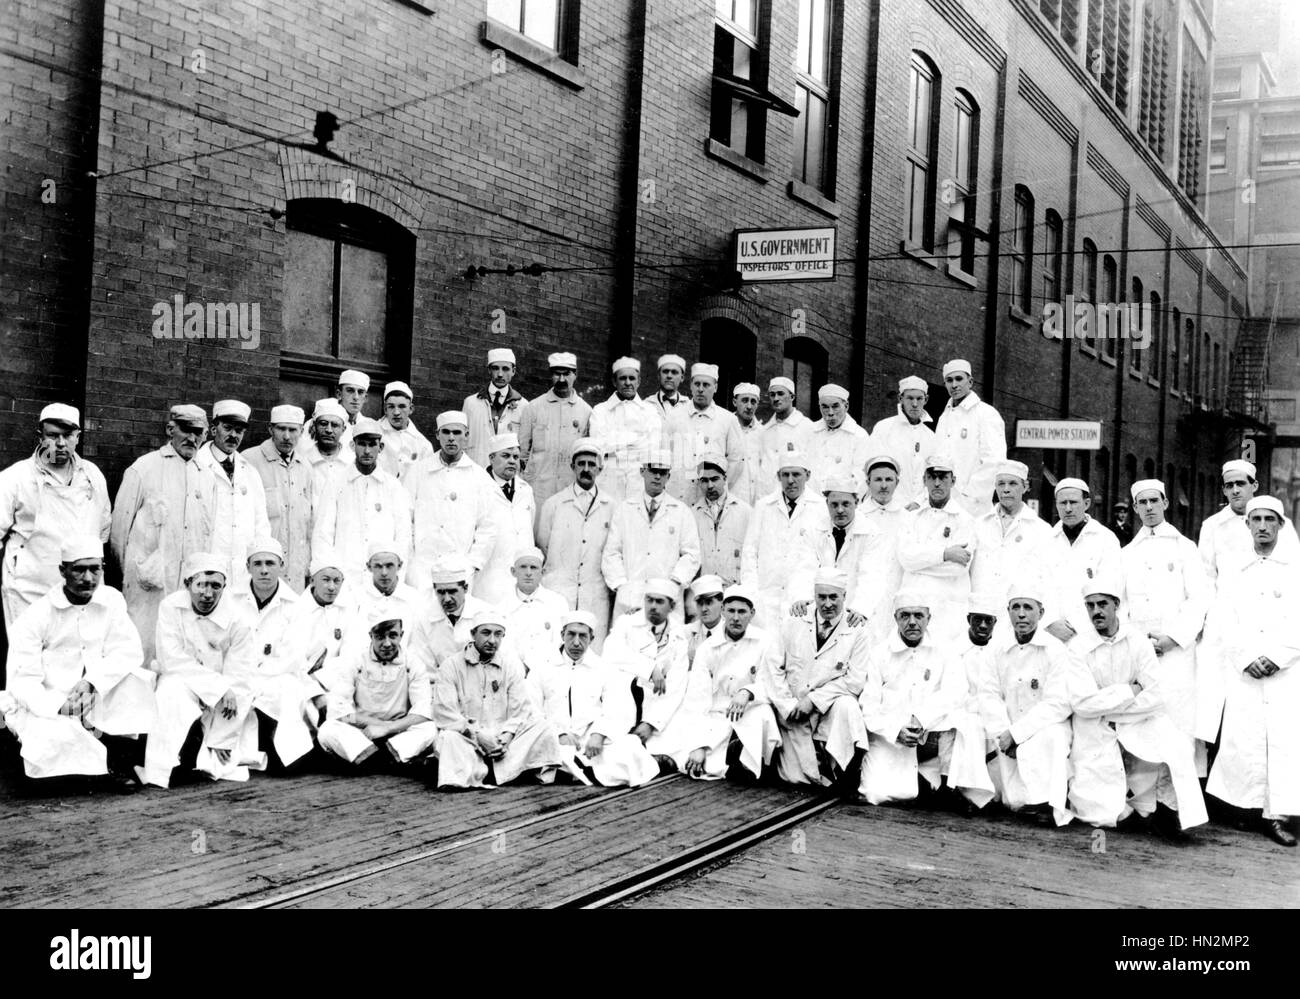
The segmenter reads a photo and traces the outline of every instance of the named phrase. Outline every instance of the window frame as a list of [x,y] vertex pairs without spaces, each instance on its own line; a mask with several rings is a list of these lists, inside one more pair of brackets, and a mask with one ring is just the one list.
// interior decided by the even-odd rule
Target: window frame
[[1014,187],[1011,262],[1012,303],[1023,316],[1031,316],[1033,304],[1033,266],[1035,211],[1034,194],[1024,185],[1018,184]]
[[[951,271],[974,278],[975,273],[975,245],[978,234],[977,223],[977,205],[980,127],[980,107],[973,95],[963,88],[954,90],[953,167],[953,201],[948,214],[949,229],[956,232],[955,240],[949,236],[949,260]],[[961,122],[964,115],[968,121],[963,145]],[[965,157],[965,169],[963,177],[962,164],[963,150]],[[954,242],[958,252],[953,253]]]
[[[1084,237],[1081,246],[1082,266],[1081,270],[1082,280],[1082,288],[1075,291],[1076,300],[1082,300],[1095,306],[1097,302],[1097,289],[1099,256],[1096,244],[1090,238]],[[1094,322],[1090,327],[1090,335],[1079,339],[1080,350],[1095,356],[1100,356],[1097,344],[1097,333]]]
[[[1105,305],[1112,306],[1123,303],[1119,279],[1119,265],[1117,259],[1111,254],[1103,254],[1100,295]],[[1100,338],[1101,343],[1100,354],[1106,360],[1116,364],[1119,354],[1119,328],[1113,329],[1108,322],[1105,326],[1107,336]],[[1116,317],[1116,322],[1121,321],[1112,308],[1107,314]],[[1098,327],[1103,327],[1099,317]]]
[[[909,67],[909,98],[904,160],[904,249],[931,256],[935,249],[935,207],[937,184],[937,161],[942,78],[936,63],[922,51],[913,49],[911,53]],[[919,240],[912,238],[918,227],[914,216],[917,173],[923,177]],[[921,121],[918,97],[920,79],[928,83],[928,105],[925,121]],[[923,124],[926,141],[924,152],[914,144],[913,137],[921,134]]]
[[[824,79],[819,79],[803,68],[804,56],[812,57],[811,43],[807,53],[800,50],[801,37],[797,39],[794,71],[796,94],[795,106],[799,108],[801,96],[804,104],[793,124],[794,158],[802,163],[792,163],[792,179],[833,201],[835,193],[839,74],[841,51],[842,0],[799,0],[800,36],[804,9],[809,10],[811,31],[812,15],[819,6],[824,14],[824,49],[822,53]],[[808,177],[808,138],[812,130],[807,109],[813,99],[821,101],[824,108],[820,135],[821,157],[821,175],[815,182]]]

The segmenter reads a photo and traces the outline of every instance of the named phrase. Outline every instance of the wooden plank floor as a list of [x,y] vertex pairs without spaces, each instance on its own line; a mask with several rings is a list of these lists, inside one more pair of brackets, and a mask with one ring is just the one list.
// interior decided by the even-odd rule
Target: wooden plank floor
[[1094,852],[1094,829],[1076,824],[1062,829],[1044,828],[1003,813],[971,819],[917,809],[842,805],[765,842],[707,872],[626,903],[631,907],[881,907],[886,908],[965,907],[977,908],[1300,907],[1300,856],[1256,834],[1213,825],[1192,831],[1190,845],[1173,845],[1152,833],[1105,831],[1105,852]]

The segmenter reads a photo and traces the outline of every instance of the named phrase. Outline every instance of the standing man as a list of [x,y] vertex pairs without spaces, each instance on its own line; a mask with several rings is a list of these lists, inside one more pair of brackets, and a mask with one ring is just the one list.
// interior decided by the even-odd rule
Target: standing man
[[103,474],[96,465],[79,456],[76,450],[80,436],[80,416],[76,407],[52,403],[41,410],[36,429],[38,438],[35,453],[0,472],[0,541],[3,545],[3,577],[0,587],[6,629],[10,628],[23,610],[59,585],[59,553],[65,540],[90,534],[106,540],[111,526],[111,507]]
[[258,446],[243,450],[242,455],[262,481],[270,533],[284,549],[283,577],[296,592],[301,592],[306,582],[310,565],[314,497],[310,464],[300,456],[299,445],[306,416],[301,408],[289,404],[272,407],[270,419],[270,436]]
[[346,412],[335,399],[319,399],[314,407],[311,430],[312,438],[297,450],[304,461],[312,468],[312,493],[317,499],[330,489],[332,478],[345,473],[352,465],[353,460],[350,446],[344,444],[345,439],[350,441]]
[[227,582],[234,590],[242,590],[248,583],[245,552],[251,540],[270,534],[266,500],[261,478],[238,450],[245,435],[251,410],[247,405],[236,400],[223,400],[214,403],[211,441],[196,454],[195,463],[205,475],[204,498],[210,504],[213,527],[209,547],[212,553],[228,560]]
[[518,475],[520,451],[516,434],[495,435],[489,444],[489,476],[492,488],[489,494],[494,501],[491,506],[496,522],[496,537],[491,554],[476,583],[475,593],[489,603],[499,604],[508,599],[515,587],[512,571],[518,554],[534,547],[534,525],[537,519],[535,500],[530,486]]
[[1077,633],[1087,634],[1091,624],[1081,598],[1081,589],[1090,578],[1119,578],[1123,570],[1120,548],[1115,535],[1087,514],[1092,501],[1087,483],[1078,478],[1062,478],[1055,487],[1055,500],[1060,521],[1053,527],[1043,560],[1050,569],[1056,590],[1045,612],[1046,630],[1059,640],[1068,643]]
[[468,437],[467,454],[477,464],[485,468],[488,460],[487,447],[489,439],[499,433],[520,433],[522,419],[529,403],[511,385],[516,369],[515,353],[510,348],[492,348],[487,353],[488,386],[465,399],[463,409],[468,421]]
[[743,443],[735,415],[714,403],[718,377],[718,366],[697,362],[691,369],[691,406],[686,410],[683,429],[672,443],[673,475],[669,487],[670,494],[688,504],[694,503],[700,496],[696,481],[696,470],[702,454],[709,451],[722,453],[726,461],[728,483],[733,482],[743,467]]
[[854,626],[873,624],[889,617],[888,604],[894,593],[889,588],[893,575],[894,545],[870,519],[859,515],[862,490],[860,477],[854,473],[826,479],[823,491],[829,519],[827,525],[815,536],[814,543],[819,569],[833,568],[843,573],[846,585],[846,594],[843,604]]
[[962,359],[954,359],[943,365],[943,376],[950,398],[938,421],[936,433],[939,448],[953,457],[956,476],[960,486],[959,501],[973,517],[983,516],[991,502],[995,463],[1005,460],[1007,455],[1005,423],[997,410],[982,401],[973,390],[971,363]]
[[396,381],[385,385],[383,401],[385,415],[379,422],[383,437],[384,447],[380,456],[380,468],[399,480],[404,479],[407,470],[416,463],[431,457],[434,449],[427,437],[420,432],[411,419],[414,409],[412,389],[404,382]]
[[741,555],[752,512],[750,507],[731,493],[727,485],[725,457],[716,452],[702,454],[696,473],[698,486],[703,496],[691,506],[700,540],[702,573],[720,576],[727,586],[739,581],[741,576]]
[[817,490],[826,479],[861,472],[871,452],[869,434],[848,414],[849,391],[837,384],[826,384],[819,390],[818,397],[822,418],[811,425],[808,438],[808,455],[812,463],[810,478]]
[[376,540],[386,540],[401,560],[406,562],[411,556],[411,505],[407,492],[395,477],[379,468],[378,461],[384,448],[382,429],[377,421],[364,416],[354,425],[352,445],[354,464],[347,472],[331,480],[326,491],[319,497],[313,536],[313,548],[334,551],[346,579],[363,580],[370,546]]
[[[662,446],[672,451],[677,447],[676,443],[685,430],[685,419],[690,408],[688,399],[679,390],[686,372],[686,361],[678,354],[665,354],[658,357],[657,372],[660,387],[647,401],[656,408],[661,418],[662,432]],[[635,487],[629,490],[635,496]]]
[[818,567],[814,541],[827,526],[826,504],[819,497],[808,492],[808,461],[800,452],[787,451],[775,460],[780,489],[760,499],[753,511],[742,550],[742,581],[757,594],[759,625],[777,634],[795,596],[790,590],[792,578],[796,573],[812,574]]
[[886,538],[896,546],[897,538],[910,513],[897,496],[897,487],[899,479],[898,461],[890,455],[876,455],[866,461],[867,496],[859,507],[859,515],[875,524]]
[[602,557],[617,505],[597,484],[601,466],[601,446],[589,438],[575,442],[570,451],[574,483],[541,504],[535,540],[546,555],[542,585],[564,597],[569,608],[590,611],[596,622],[595,648],[600,652],[609,627],[611,601],[602,570]]
[[196,405],[173,405],[166,426],[169,442],[136,460],[125,472],[113,508],[110,541],[123,574],[123,595],[142,640],[146,663],[153,659],[155,630],[160,602],[181,586],[181,569],[185,559],[204,550],[211,540],[212,508],[204,502],[203,473],[194,460],[209,427],[205,412]]
[[[1252,534],[1246,523],[1246,507],[1258,490],[1255,464],[1239,459],[1226,462],[1222,467],[1223,493],[1229,504],[1205,520],[1200,529],[1198,547],[1210,580],[1214,582],[1222,575],[1230,575],[1253,559],[1254,546]],[[1278,542],[1285,554],[1300,551],[1300,543],[1293,525],[1284,516]]]
[[630,357],[622,357],[613,363],[615,390],[610,397],[593,408],[588,435],[603,448],[603,468],[599,486],[617,503],[641,490],[640,468],[651,450],[666,446],[660,409],[637,395],[640,382],[640,362]]
[[602,557],[602,570],[608,588],[616,593],[614,616],[635,612],[640,608],[647,579],[666,577],[680,588],[694,578],[700,567],[700,544],[693,514],[686,505],[665,491],[671,475],[671,456],[664,449],[651,452],[642,468],[643,488],[641,495],[627,499],[615,508],[609,535]]
[[1114,504],[1109,528],[1116,536],[1123,548],[1134,538],[1134,526],[1131,521],[1129,505],[1126,501],[1120,500]]
[[574,389],[577,367],[576,355],[569,352],[558,352],[548,356],[551,389],[531,402],[522,417],[518,434],[525,479],[533,489],[537,503],[541,503],[570,484],[572,475],[567,459],[574,441],[588,436],[591,407],[577,395]]
[[497,539],[498,523],[495,513],[495,488],[486,471],[464,453],[468,429],[468,416],[459,410],[440,413],[436,421],[438,450],[433,457],[413,468],[404,483],[410,498],[409,509],[415,513],[412,552],[406,581],[419,590],[428,590],[430,568],[436,563],[450,559],[463,560],[469,565],[471,587],[477,574],[487,564]]
[[779,375],[769,382],[768,397],[772,415],[761,429],[759,473],[755,488],[758,499],[779,489],[777,478],[780,463],[784,461],[787,452],[808,453],[812,421],[794,406],[795,388],[793,380]]
[[340,373],[336,387],[336,398],[346,414],[346,426],[340,442],[345,445],[350,442],[356,422],[363,414],[363,409],[370,385],[369,375],[351,368]]
[[875,424],[870,435],[873,451],[892,456],[899,466],[899,482],[896,494],[903,506],[917,510],[925,501],[923,482],[925,458],[939,450],[935,433],[927,424],[933,422],[925,407],[928,400],[928,384],[918,376],[907,376],[898,382],[898,411],[896,415],[882,419]]
[[741,467],[730,490],[742,501],[751,507],[756,499],[758,486],[761,479],[762,431],[763,424],[757,418],[756,414],[760,399],[760,389],[755,383],[738,383],[733,390],[733,409],[741,435],[742,447]]
[[1011,580],[1041,573],[1052,528],[1023,502],[1029,483],[1028,467],[1023,462],[1006,460],[998,463],[994,481],[998,502],[975,520],[975,530],[979,557],[972,565],[972,586],[977,591],[993,594],[1004,593]]

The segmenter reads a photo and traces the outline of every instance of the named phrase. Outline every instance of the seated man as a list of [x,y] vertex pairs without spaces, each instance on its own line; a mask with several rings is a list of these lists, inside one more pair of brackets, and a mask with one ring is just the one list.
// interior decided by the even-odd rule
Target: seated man
[[1081,819],[1095,826],[1114,826],[1134,813],[1144,817],[1156,811],[1159,831],[1171,836],[1208,820],[1196,769],[1193,743],[1167,716],[1156,652],[1148,635],[1119,620],[1120,580],[1100,577],[1088,580],[1082,588],[1085,607],[1093,625],[1093,634],[1081,633],[1070,646],[1084,663],[1073,698],[1073,744],[1070,756],[1070,807]]
[[586,611],[567,611],[562,618],[561,648],[552,652],[548,660],[530,674],[541,692],[543,715],[559,737],[562,770],[586,785],[593,781],[602,786],[640,786],[658,776],[658,765],[639,739],[630,733],[635,722],[636,708],[626,676],[619,670],[608,666],[589,648],[595,634],[595,616]]
[[469,594],[469,580],[473,570],[462,560],[435,566],[427,573],[431,581],[435,607],[419,616],[411,646],[413,652],[433,671],[447,658],[463,648],[471,639],[471,626],[478,615],[493,608],[482,600]]
[[256,670],[252,679],[253,705],[257,715],[261,745],[269,748],[270,763],[277,768],[290,767],[312,751],[314,732],[320,718],[319,702],[323,700],[323,687],[308,674],[309,665],[300,661],[297,642],[290,628],[293,612],[300,598],[281,580],[284,561],[282,546],[273,537],[254,538],[248,547],[246,564],[250,577],[249,587],[229,596],[253,629],[257,653]]
[[720,576],[712,575],[703,575],[696,578],[689,588],[695,611],[695,617],[684,626],[688,642],[688,662],[693,664],[695,655],[701,645],[711,637],[722,625],[722,614],[723,594],[727,585]]
[[965,812],[987,805],[995,793],[985,764],[984,735],[977,718],[965,708],[970,690],[961,662],[952,648],[934,644],[928,635],[930,595],[905,588],[894,599],[895,632],[888,642],[871,650],[860,703],[870,739],[859,788],[860,799],[872,804],[916,799],[921,777],[936,791],[946,777],[948,790],[958,792],[971,804],[957,806]]
[[562,758],[556,732],[543,718],[519,660],[501,647],[506,633],[505,615],[487,605],[472,622],[470,643],[442,661],[434,675],[434,718],[439,728],[435,751],[438,758],[438,787],[464,787],[502,786],[534,770],[542,783],[552,782]]
[[403,623],[399,618],[383,618],[380,611],[367,621],[369,642],[363,649],[351,645],[336,667],[328,701],[328,719],[319,728],[320,747],[353,764],[361,764],[375,753],[381,743],[399,764],[409,763],[431,750],[438,733],[433,717],[431,681],[425,663],[402,649]]
[[537,665],[554,659],[561,645],[560,620],[569,610],[567,602],[563,596],[541,585],[544,557],[540,549],[532,547],[519,551],[510,570],[515,588],[500,607],[508,619],[508,646],[530,671]]
[[990,771],[1003,803],[1014,812],[1025,808],[1039,813],[1049,808],[1057,825],[1066,825],[1072,818],[1066,806],[1071,731],[1069,722],[1072,672],[1076,667],[1062,643],[1041,628],[1044,585],[1014,581],[1006,594],[1010,629],[1000,631],[978,663],[977,689],[979,714],[987,737],[993,744]]
[[0,693],[0,715],[19,740],[26,775],[31,778],[111,775],[120,790],[133,790],[132,758],[138,754],[137,736],[153,730],[156,716],[152,674],[144,668],[142,644],[119,590],[102,585],[103,545],[96,536],[66,538],[62,545],[59,571],[64,583],[30,604],[10,627],[7,669],[8,689]]
[[356,622],[358,612],[343,593],[344,575],[333,552],[313,552],[308,588],[291,608],[286,633],[295,646],[293,652],[302,670],[326,687],[341,650]]
[[966,641],[959,644],[961,659],[967,676],[970,699],[968,706],[976,706],[978,688],[983,662],[992,652],[990,641],[998,622],[998,602],[991,594],[973,593],[968,601]]
[[155,639],[156,654],[158,721],[147,742],[143,769],[136,768],[143,783],[169,788],[173,770],[189,764],[193,746],[193,767],[215,779],[247,781],[250,769],[265,769],[266,757],[258,751],[258,728],[252,713],[252,685],[257,650],[253,629],[231,601],[223,599],[229,561],[206,552],[189,556],[181,573],[185,588],[164,598],[160,606]]
[[[401,581],[403,570],[403,560],[392,540],[381,538],[372,541],[368,550],[367,566],[369,578],[356,587],[347,584],[345,597],[354,600],[361,620],[388,619],[398,618],[403,621],[404,633],[410,633],[425,615],[427,600],[413,587]],[[358,649],[365,645],[364,636],[358,636]]]
[[688,776],[704,779],[721,779],[736,762],[756,780],[783,740],[770,697],[781,655],[778,640],[751,624],[758,595],[747,587],[736,584],[725,591],[723,602],[724,627],[698,649],[693,669],[711,676],[712,700],[700,730],[700,742],[689,757],[684,769]]
[[781,725],[782,743],[777,755],[777,772],[783,781],[831,785],[852,770],[868,746],[868,736],[858,702],[863,686],[869,649],[867,620],[854,621],[845,606],[849,584],[847,574],[840,569],[822,568],[814,576],[815,615],[808,617],[788,616],[781,634],[785,665],[778,664],[773,702]]

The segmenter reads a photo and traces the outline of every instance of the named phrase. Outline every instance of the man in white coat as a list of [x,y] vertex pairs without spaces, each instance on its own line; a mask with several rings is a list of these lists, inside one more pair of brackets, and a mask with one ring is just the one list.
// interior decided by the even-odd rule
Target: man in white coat
[[615,509],[609,535],[602,557],[602,570],[607,585],[615,594],[614,615],[632,613],[640,608],[646,581],[652,578],[667,577],[680,587],[694,578],[700,567],[700,544],[694,517],[689,508],[665,490],[671,476],[671,457],[665,450],[652,451],[642,469],[643,487],[641,494],[627,499]]
[[[426,616],[429,609],[429,601],[426,594],[403,582],[404,566],[397,544],[390,539],[379,538],[371,541],[364,572],[354,580],[354,584],[346,587],[344,597],[357,608],[357,617],[362,620],[401,619],[405,626],[404,635],[409,635]],[[351,631],[359,640],[363,638],[358,628]]]
[[588,429],[591,413],[591,406],[576,393],[577,362],[576,355],[570,352],[559,352],[548,355],[551,389],[531,401],[522,416],[518,433],[525,479],[533,489],[538,505],[572,483],[572,472],[569,462],[570,448],[578,440],[589,436]]
[[1253,538],[1253,559],[1231,577],[1220,577],[1218,604],[1213,613],[1223,618],[1218,630],[1218,659],[1229,672],[1219,752],[1210,771],[1206,792],[1240,809],[1260,809],[1264,833],[1283,846],[1295,847],[1294,820],[1300,813],[1300,730],[1295,722],[1300,715],[1300,629],[1294,609],[1300,605],[1300,560],[1280,547],[1285,513],[1281,502],[1272,496],[1253,497],[1246,506],[1246,520]]
[[380,468],[398,480],[403,479],[408,469],[417,463],[432,457],[434,449],[432,443],[416,426],[412,419],[414,410],[413,393],[407,382],[395,381],[385,385],[383,401],[384,415],[379,421],[384,447],[380,454]]
[[266,756],[258,751],[258,727],[252,712],[252,679],[256,664],[255,634],[245,617],[225,596],[224,559],[209,553],[190,555],[182,572],[184,588],[166,597],[159,610],[156,639],[158,681],[156,691],[158,721],[146,744],[144,766],[136,770],[143,783],[169,788],[174,768],[191,763],[187,746],[195,747],[193,766],[213,779],[247,781],[250,769],[265,770]]
[[612,600],[602,570],[603,553],[617,504],[597,483],[601,467],[600,444],[584,438],[571,447],[571,464],[575,482],[542,504],[537,525],[536,540],[546,557],[542,585],[564,597],[570,608],[590,611],[596,620],[595,649],[600,652],[609,627]]
[[753,510],[727,487],[726,458],[719,452],[707,452],[701,456],[696,472],[700,498],[691,506],[700,540],[702,573],[720,576],[728,586],[740,580],[742,569],[742,551]]
[[807,439],[807,455],[811,463],[810,476],[814,488],[820,490],[826,479],[853,473],[861,474],[872,451],[868,432],[848,413],[849,391],[837,384],[826,384],[818,390],[818,403],[823,417],[811,425]]
[[350,443],[357,422],[362,416],[370,385],[370,377],[363,372],[353,369],[347,369],[340,373],[336,384],[335,397],[346,414],[345,421],[346,425],[340,440],[343,445]]
[[865,680],[870,640],[865,620],[855,625],[847,612],[848,575],[838,568],[822,567],[814,577],[814,615],[787,618],[781,631],[782,660],[776,664],[773,703],[781,728],[782,742],[776,758],[777,775],[787,782],[829,785],[850,775],[868,746],[868,736],[858,700]]
[[992,501],[996,464],[1007,458],[1006,431],[1003,419],[994,407],[982,401],[973,390],[972,370],[969,361],[957,358],[943,365],[943,377],[950,398],[939,418],[936,429],[937,445],[940,450],[952,456],[959,489],[958,501],[975,517],[983,516]]
[[1009,624],[990,640],[978,662],[975,682],[980,721],[993,750],[988,766],[1001,800],[1012,812],[1026,811],[1051,815],[1057,825],[1066,825],[1072,818],[1067,805],[1071,735],[1070,720],[1075,664],[1063,644],[1040,628],[1045,587],[1032,572],[1008,582],[1005,605]]
[[1087,634],[1092,626],[1081,597],[1081,589],[1090,579],[1123,577],[1119,542],[1112,532],[1087,514],[1092,501],[1087,483],[1078,478],[1062,478],[1054,489],[1059,521],[1053,528],[1044,553],[1044,563],[1050,567],[1054,587],[1045,612],[1046,630],[1059,640],[1068,644],[1076,634]]
[[319,399],[314,407],[310,430],[310,438],[297,449],[303,460],[311,467],[313,496],[320,497],[330,490],[333,480],[353,467],[353,456],[351,446],[351,431],[347,413],[335,398]]
[[635,358],[623,357],[615,361],[612,370],[616,389],[608,399],[596,405],[591,412],[589,437],[601,447],[603,464],[599,480],[600,488],[617,503],[641,490],[640,469],[651,450],[666,447],[661,410],[650,402],[638,396],[641,365]]
[[[1208,576],[1213,583],[1222,575],[1230,575],[1253,559],[1254,549],[1252,534],[1246,523],[1246,506],[1258,491],[1256,465],[1243,459],[1234,459],[1223,464],[1221,473],[1222,491],[1229,504],[1204,521],[1200,529],[1198,547]],[[1293,524],[1285,517],[1278,542],[1285,554],[1300,550],[1300,543]]]
[[122,791],[134,788],[133,767],[139,752],[138,736],[151,732],[157,719],[152,674],[144,668],[142,645],[121,593],[102,584],[103,547],[97,533],[66,538],[61,547],[59,570],[63,583],[34,602],[8,630],[7,690],[0,691],[0,717],[18,738],[27,778],[111,775]]
[[[894,578],[895,549],[893,544],[872,521],[860,514],[863,489],[861,476],[854,474],[831,477],[822,484],[828,516],[827,524],[813,539],[819,569],[834,568],[844,573],[847,589],[844,605],[852,625],[873,627],[883,618],[888,620],[893,591],[889,587]],[[804,602],[811,598],[811,577],[802,572],[792,594],[805,593]],[[804,605],[796,604],[796,616],[804,614]]]
[[898,464],[899,483],[895,494],[904,507],[916,509],[925,503],[925,494],[923,481],[925,459],[940,450],[935,433],[927,424],[934,422],[925,408],[928,398],[929,386],[922,378],[912,375],[898,381],[898,412],[877,422],[870,432],[872,452],[891,456]]
[[432,670],[470,641],[472,624],[477,617],[494,610],[490,605],[468,593],[469,567],[465,564],[450,560],[444,564],[434,566],[429,574],[433,599],[431,607],[425,600],[425,612],[419,615],[410,648]]
[[37,444],[34,454],[0,471],[0,542],[3,546],[3,573],[0,589],[5,624],[8,629],[24,609],[59,585],[59,556],[62,543],[70,537],[92,534],[106,540],[111,526],[111,508],[104,476],[96,465],[76,454],[81,431],[79,410],[66,404],[49,404],[42,409],[36,426]]
[[700,494],[696,481],[697,468],[703,455],[707,453],[721,453],[725,459],[728,483],[734,483],[743,469],[744,446],[736,416],[714,402],[718,379],[718,365],[704,363],[692,364],[690,382],[691,402],[677,431],[671,438],[672,468],[673,474],[668,487],[670,494],[688,504],[694,504]]
[[795,407],[795,387],[792,380],[782,375],[769,380],[768,397],[771,415],[761,430],[759,467],[755,485],[756,500],[779,490],[777,476],[788,452],[807,453],[813,421]]
[[756,415],[761,399],[760,389],[755,383],[741,382],[733,388],[732,398],[733,410],[740,432],[742,443],[741,467],[729,489],[751,508],[757,497],[762,474],[761,465],[763,436],[761,432],[763,425]]
[[[662,429],[662,443],[654,445],[672,451],[674,442],[684,433],[686,417],[691,408],[690,400],[680,389],[686,370],[686,361],[678,354],[663,354],[658,359],[656,365],[659,389],[646,399],[659,413]],[[630,491],[635,495],[635,487]]]
[[272,408],[269,423],[270,436],[259,445],[243,450],[242,455],[262,481],[270,533],[284,549],[284,578],[295,592],[301,592],[309,575],[315,496],[313,490],[312,466],[302,457],[300,444],[305,418],[302,408],[290,405],[279,405]]
[[923,591],[903,590],[894,599],[895,632],[887,642],[877,646],[870,652],[860,703],[870,742],[862,768],[859,799],[872,804],[916,799],[922,778],[931,789],[938,790],[946,779],[948,790],[960,793],[971,806],[957,805],[965,811],[983,807],[995,796],[986,764],[984,733],[977,716],[968,709],[969,687],[962,664],[951,646],[936,645],[928,633],[932,597]]
[[1150,641],[1160,662],[1160,697],[1165,715],[1184,736],[1195,753],[1198,776],[1206,776],[1206,744],[1198,738],[1197,715],[1199,677],[1198,642],[1214,593],[1196,546],[1165,519],[1169,504],[1164,484],[1158,480],[1142,480],[1132,484],[1131,495],[1139,523],[1132,540],[1121,551],[1124,591],[1121,596],[1128,615],[1128,625]]
[[476,581],[475,593],[489,603],[503,603],[514,590],[512,570],[517,554],[534,546],[535,500],[531,487],[518,475],[520,456],[518,440],[514,433],[495,435],[489,445],[489,476],[492,488],[489,494],[493,501],[490,508],[496,520],[496,537],[491,554]]
[[1040,573],[1046,561],[1046,552],[1053,529],[1023,501],[1029,484],[1029,467],[1020,461],[1004,460],[995,466],[994,485],[998,501],[975,521],[976,548],[979,555],[970,566],[973,590],[1002,594],[1013,580]]
[[1165,665],[1158,667],[1155,649],[1147,635],[1120,619],[1120,579],[1099,577],[1083,585],[1085,605],[1093,626],[1093,633],[1080,635],[1071,645],[1083,665],[1073,692],[1070,805],[1079,818],[1096,826],[1116,826],[1135,813],[1143,817],[1156,813],[1157,827],[1170,836],[1208,820],[1196,771],[1191,739],[1173,723],[1166,711],[1165,682],[1170,673]]
[[459,410],[440,413],[436,421],[438,450],[433,457],[409,470],[405,483],[414,517],[413,545],[406,581],[421,591],[428,588],[430,567],[451,558],[465,562],[471,571],[470,585],[473,589],[476,576],[488,562],[497,539],[498,526],[493,485],[487,472],[464,453],[468,423],[468,416]]
[[248,586],[245,552],[250,541],[270,534],[265,494],[260,476],[238,450],[246,432],[251,410],[248,405],[237,400],[221,400],[213,404],[211,441],[199,449],[194,461],[202,473],[205,500],[211,507],[212,531],[209,546],[212,553],[228,561],[227,581],[231,589],[242,590]]
[[363,580],[371,543],[383,539],[395,546],[394,551],[404,563],[411,559],[412,508],[408,492],[396,478],[379,467],[379,458],[384,448],[382,431],[377,421],[362,416],[354,426],[352,443],[353,467],[332,479],[318,497],[312,546],[332,551],[340,562],[346,580]]
[[291,610],[286,630],[300,671],[327,687],[341,650],[354,628],[358,626],[356,607],[344,593],[344,575],[331,551],[317,551],[313,556],[308,586]]
[[171,408],[166,426],[169,442],[136,460],[124,473],[112,514],[110,542],[123,574],[123,596],[142,640],[146,662],[152,661],[158,609],[163,599],[180,587],[183,560],[206,549],[213,529],[211,506],[204,500],[203,473],[194,460],[207,432],[207,414],[198,406],[180,405]]
[[826,528],[829,519],[825,502],[820,496],[808,491],[809,459],[799,452],[789,451],[776,460],[779,489],[761,498],[754,508],[742,551],[742,581],[757,594],[758,606],[756,617],[759,626],[778,631],[793,601],[808,597],[805,593],[791,593],[790,583],[798,573],[805,579],[818,567],[815,541]]
[[530,675],[540,690],[543,716],[558,735],[562,771],[584,784],[595,783],[605,787],[643,785],[658,776],[659,765],[632,731],[636,721],[636,707],[625,673],[604,663],[590,647],[595,632],[591,614],[584,611],[566,611],[561,620],[561,642]]
[[544,556],[540,549],[532,547],[519,551],[511,570],[513,584],[511,593],[498,603],[507,618],[507,647],[516,654],[530,673],[537,666],[553,659],[560,645],[561,622],[571,609],[561,595],[542,586]]
[[486,387],[465,398],[462,409],[468,419],[468,440],[465,451],[477,465],[486,466],[488,459],[487,447],[490,439],[498,433],[519,433],[523,415],[529,403],[511,384],[516,372],[516,356],[511,348],[492,348],[487,353],[488,383]]

